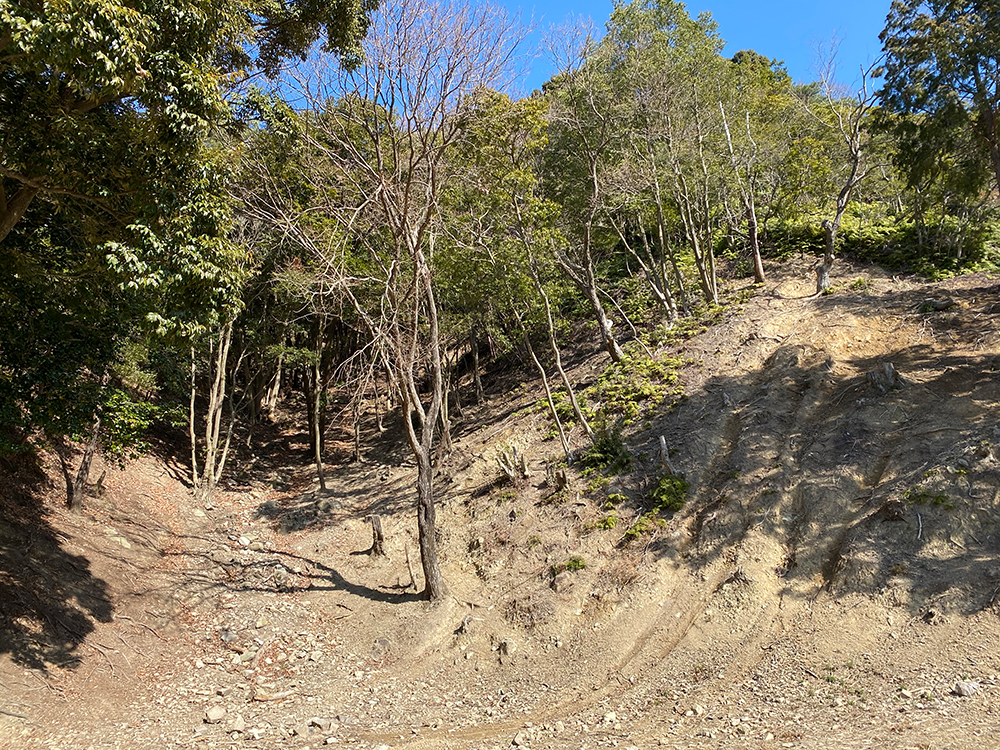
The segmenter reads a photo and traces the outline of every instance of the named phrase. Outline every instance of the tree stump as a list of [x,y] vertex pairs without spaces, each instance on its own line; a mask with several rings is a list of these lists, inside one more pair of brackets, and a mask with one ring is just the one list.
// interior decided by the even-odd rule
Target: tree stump
[[372,514],[369,518],[371,523],[373,535],[373,543],[369,553],[374,557],[380,557],[386,555],[384,547],[384,535],[380,516],[376,514]]

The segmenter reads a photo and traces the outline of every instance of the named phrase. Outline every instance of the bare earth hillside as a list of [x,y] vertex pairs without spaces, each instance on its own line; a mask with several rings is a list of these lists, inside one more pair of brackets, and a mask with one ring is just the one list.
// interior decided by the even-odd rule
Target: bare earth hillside
[[[836,293],[814,299],[806,260],[779,268],[763,290],[739,290],[722,323],[658,354],[683,357],[685,398],[674,408],[646,413],[625,434],[635,461],[630,471],[607,479],[570,473],[570,490],[554,495],[551,462],[559,456],[536,380],[517,385],[497,375],[487,404],[466,409],[456,423],[456,448],[437,475],[442,562],[451,597],[435,607],[420,600],[412,465],[405,447],[380,436],[361,463],[332,466],[329,490],[316,491],[301,435],[275,431],[256,454],[239,458],[233,483],[207,508],[195,507],[183,483],[184,468],[150,457],[108,472],[104,490],[78,517],[63,510],[58,462],[2,466],[0,545],[0,746],[14,748],[413,748],[960,748],[1000,746],[1000,282],[979,274],[933,284],[840,264]],[[691,483],[687,505],[631,537],[625,534],[646,510],[648,488],[661,474],[659,436],[666,438],[672,464]],[[520,485],[499,484],[496,455],[515,446],[528,457],[530,476]],[[573,360],[576,380],[591,382],[608,362],[596,349]],[[372,512],[383,516],[388,556],[370,557]]]

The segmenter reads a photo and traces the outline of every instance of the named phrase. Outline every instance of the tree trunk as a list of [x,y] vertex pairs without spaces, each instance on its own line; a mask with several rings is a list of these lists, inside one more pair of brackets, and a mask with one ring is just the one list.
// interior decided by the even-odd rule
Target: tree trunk
[[485,396],[480,373],[480,367],[479,344],[478,332],[474,330],[470,336],[470,344],[473,361],[473,371],[476,403],[480,404],[484,401]]
[[263,401],[262,407],[265,412],[271,414],[276,408],[281,387],[282,379],[283,355],[279,355],[274,373],[266,389]]
[[417,514],[422,567],[425,579],[425,597],[432,601],[443,599],[448,592],[440,571],[436,542],[435,512],[432,481],[434,475],[428,452],[420,451],[417,456],[418,471],[417,484],[418,505]]
[[548,406],[553,419],[568,463],[572,463],[572,453],[560,418],[558,414],[552,394],[548,378],[543,367],[537,357],[531,345],[529,337],[526,329],[524,329],[524,339],[526,347],[541,376]]
[[191,361],[189,391],[189,405],[188,422],[191,451],[191,474],[192,488],[197,488],[199,484],[198,456],[196,426],[196,397],[197,391],[196,370],[196,354],[194,346],[191,346]]
[[[217,347],[214,340],[211,351],[215,352],[213,364],[214,375],[209,395],[209,402],[205,428],[205,458],[200,482],[197,478],[197,453],[194,440],[192,440],[193,463],[192,474],[195,484],[195,497],[200,502],[210,501],[223,472],[228,455],[234,422],[234,415],[230,403],[230,418],[225,442],[220,449],[221,431],[227,394],[227,379],[229,363],[229,354],[232,341],[233,321],[229,321],[219,333]],[[191,433],[193,439],[194,434],[195,398],[194,360],[192,360],[192,385],[190,408]],[[235,370],[240,368],[238,362]]]
[[765,283],[766,280],[761,258],[758,227],[755,206],[752,200],[749,200],[747,207],[748,237],[753,259],[754,267],[754,274],[756,283]]
[[323,462],[323,438],[321,414],[323,407],[322,400],[323,390],[322,386],[320,362],[318,358],[312,367],[312,381],[311,398],[312,402],[310,426],[312,436],[313,452],[319,486],[320,490],[326,490],[325,476]]
[[624,358],[624,353],[617,341],[612,331],[612,324],[600,300],[592,267],[585,270],[588,278],[588,282],[584,290],[591,304],[598,322],[600,334],[604,347],[609,354],[613,362],[618,363]]
[[562,365],[561,354],[555,335],[554,323],[551,312],[551,308],[548,297],[533,267],[532,276],[539,294],[542,298],[546,314],[546,318],[550,347],[553,353],[556,366],[571,403],[575,416],[580,423],[589,440],[593,443],[594,439],[594,434],[577,400],[574,389]]
[[69,509],[74,512],[81,512],[82,510],[86,487],[93,459],[97,451],[101,419],[99,411],[95,416],[91,437],[85,450],[73,483],[71,496],[69,500]]
[[13,228],[23,216],[35,196],[40,192],[40,188],[35,187],[23,186],[8,201],[6,194],[0,185],[0,243],[4,240]]
[[836,222],[832,222],[828,220],[823,220],[822,225],[824,233],[824,260],[814,268],[817,280],[816,294],[822,294],[830,285],[830,273],[834,260],[834,249],[837,232]]
[[373,540],[372,547],[369,554],[374,557],[382,557],[386,555],[384,544],[384,535],[380,516],[376,514],[372,514],[370,518],[373,534]]

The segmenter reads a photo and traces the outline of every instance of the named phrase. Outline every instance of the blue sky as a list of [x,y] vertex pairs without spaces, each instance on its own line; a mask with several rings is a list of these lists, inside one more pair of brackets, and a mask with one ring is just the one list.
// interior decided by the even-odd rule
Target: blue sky
[[[892,0],[842,0],[838,3],[783,0],[691,0],[685,5],[692,16],[709,11],[718,25],[721,38],[727,42],[725,54],[731,55],[742,49],[753,49],[765,56],[785,61],[789,73],[798,83],[815,80],[816,47],[828,47],[835,37],[839,42],[836,81],[849,86],[857,80],[860,66],[870,64],[880,52],[879,36]],[[513,13],[520,13],[523,21],[533,18],[537,30],[530,41],[536,45],[543,31],[563,23],[572,15],[592,18],[596,30],[602,31],[613,7],[611,0],[498,0]],[[539,87],[554,71],[543,55],[533,61],[529,77],[523,82],[526,92]]]

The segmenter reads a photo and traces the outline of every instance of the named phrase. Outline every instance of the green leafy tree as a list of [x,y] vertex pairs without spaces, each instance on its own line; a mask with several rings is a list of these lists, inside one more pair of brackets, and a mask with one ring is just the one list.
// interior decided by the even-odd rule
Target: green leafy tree
[[[210,145],[209,135],[233,123],[225,97],[237,81],[254,72],[278,73],[283,57],[302,56],[318,37],[351,61],[366,27],[367,0],[329,3],[270,0],[62,0],[58,2],[0,2],[0,252],[5,259],[0,272],[0,293],[23,315],[3,322],[0,339],[0,414],[8,444],[25,447],[39,428],[52,438],[96,436],[102,407],[100,384],[115,367],[115,351],[147,330],[192,341],[226,326],[237,306],[246,248],[231,240],[231,206],[225,197],[229,171],[224,155]],[[48,355],[28,359],[19,354],[35,347]]]
[[282,58],[303,55],[322,34],[327,45],[353,59],[365,30],[369,0],[287,2],[278,0],[70,0],[57,2],[25,0],[0,4],[0,242],[12,230],[34,199],[50,201],[54,210],[88,212],[116,224],[142,213],[142,206],[170,199],[157,193],[183,180],[209,124],[218,121],[225,111],[223,96],[227,86],[248,71],[278,72]]
[[[984,169],[991,172],[996,185],[1000,188],[1000,77],[996,74],[1000,63],[1000,3],[990,0],[967,2],[948,0],[894,0],[881,35],[885,53],[884,84],[879,93],[882,108],[904,116],[893,123],[900,145],[900,157],[911,184],[918,184],[926,171],[939,169],[942,157],[959,159],[974,177]],[[971,163],[967,158],[969,145],[974,145],[979,164]],[[963,131],[973,135],[971,144],[963,136]]]

